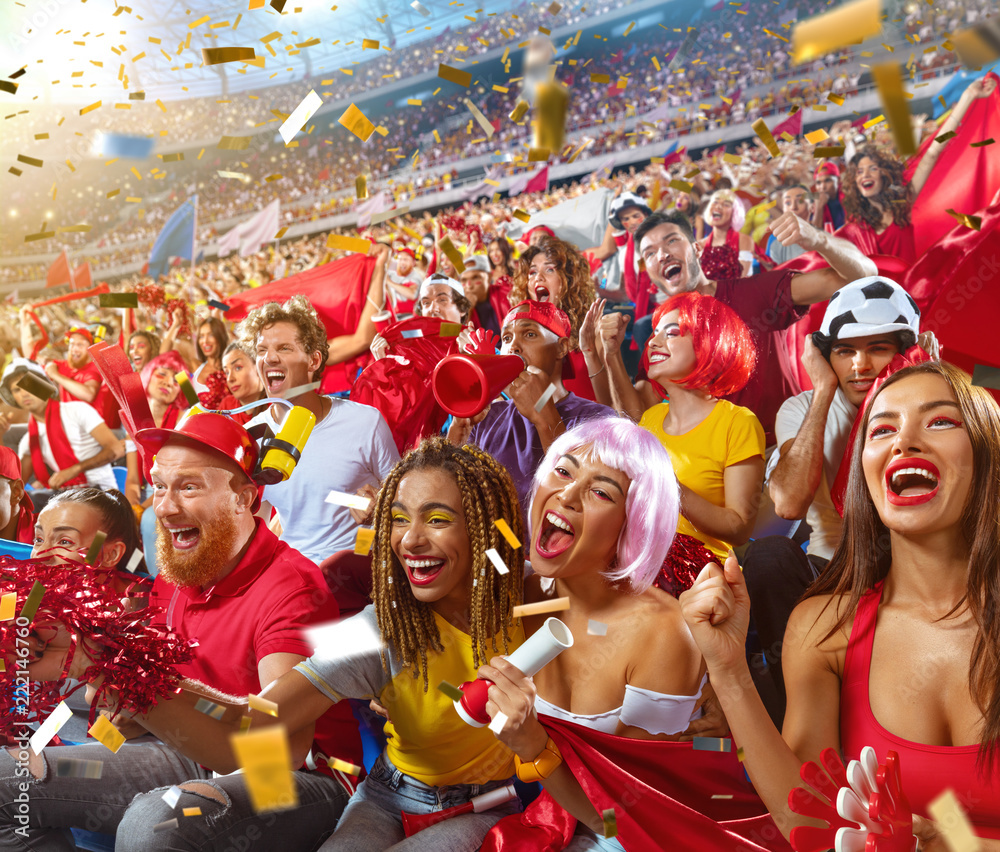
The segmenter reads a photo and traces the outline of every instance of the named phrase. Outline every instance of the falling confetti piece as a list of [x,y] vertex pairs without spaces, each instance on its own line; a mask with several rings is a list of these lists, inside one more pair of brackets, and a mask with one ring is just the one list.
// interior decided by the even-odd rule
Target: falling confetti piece
[[494,524],[501,534],[512,548],[518,548],[522,546],[520,541],[513,532],[506,520],[501,518],[496,520]]
[[253,47],[215,47],[213,48],[203,48],[202,53],[203,61],[206,66],[210,66],[232,62],[241,61],[249,61],[257,58]]
[[554,612],[568,610],[570,606],[570,602],[568,597],[562,597],[529,604],[524,604],[513,608],[512,615],[514,619]]
[[371,246],[371,241],[361,238],[335,234],[331,233],[328,237],[326,244],[328,248],[338,249],[344,251],[367,254]]
[[732,744],[731,739],[725,738],[703,737],[693,737],[693,746],[694,750],[702,751],[723,752],[730,752]]
[[494,548],[490,548],[485,551],[485,554],[499,574],[504,575],[509,574],[509,570],[498,553]]
[[367,141],[370,137],[376,127],[353,102],[338,120],[340,124],[351,132],[363,142]]
[[598,636],[606,636],[608,628],[606,624],[589,618],[588,623],[588,634]]
[[463,696],[462,692],[458,688],[446,681],[442,681],[436,688],[454,701],[460,701]]
[[365,556],[369,555],[374,542],[375,534],[373,529],[363,527],[358,529],[357,535],[354,547],[354,553],[358,555]]
[[461,86],[467,88],[471,85],[472,77],[471,73],[453,67],[442,63],[438,69],[438,77]]
[[881,0],[855,0],[826,13],[798,23],[792,32],[792,63],[797,64],[818,58],[848,44],[860,44],[868,38],[879,33],[881,29]]

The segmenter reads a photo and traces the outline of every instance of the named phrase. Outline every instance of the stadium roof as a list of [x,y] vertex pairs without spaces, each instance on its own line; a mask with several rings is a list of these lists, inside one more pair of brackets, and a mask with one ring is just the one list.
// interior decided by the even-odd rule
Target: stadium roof
[[[2,14],[8,66],[26,66],[28,73],[21,78],[22,94],[37,94],[42,102],[90,103],[99,98],[122,98],[124,77],[129,77],[128,91],[146,90],[164,101],[201,96],[216,96],[292,82],[320,72],[338,73],[389,49],[395,49],[469,25],[470,21],[513,11],[514,3],[493,3],[491,7],[441,0],[355,0],[285,0],[281,11],[259,0],[235,4],[221,0],[131,0],[115,5],[116,0],[47,0],[28,4],[7,4]],[[201,50],[214,47],[253,47],[263,68],[237,61],[206,67]]]

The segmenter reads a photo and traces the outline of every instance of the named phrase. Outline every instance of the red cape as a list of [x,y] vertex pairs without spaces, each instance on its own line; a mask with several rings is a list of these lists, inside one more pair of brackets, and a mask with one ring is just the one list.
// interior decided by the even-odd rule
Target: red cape
[[[734,848],[752,852],[790,852],[791,848],[783,838],[744,774],[735,752],[694,751],[692,743],[626,739],[542,715],[540,719],[559,748],[566,763],[599,813],[614,807],[619,841],[630,852],[658,852],[666,847],[711,852],[731,852]],[[564,848],[572,836],[577,822],[544,792],[524,813],[503,818],[488,834],[481,849],[485,852],[510,852],[527,849],[555,852]],[[712,796],[733,796],[723,800]]]
[[[325,327],[328,339],[356,332],[365,304],[375,259],[361,254],[352,254],[338,260],[233,296],[228,299],[230,309],[226,314],[227,320],[238,321],[245,318],[250,309],[272,301],[283,302],[295,294],[305,295],[313,305]],[[358,370],[370,359],[367,352],[346,362],[328,367],[323,379],[321,393],[331,393],[350,389]]]

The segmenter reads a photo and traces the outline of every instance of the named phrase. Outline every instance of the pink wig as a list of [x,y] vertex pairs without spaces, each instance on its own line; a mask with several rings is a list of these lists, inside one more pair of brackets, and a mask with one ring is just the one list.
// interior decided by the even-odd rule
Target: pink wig
[[674,310],[678,311],[681,334],[692,336],[696,360],[696,365],[691,374],[675,383],[685,388],[703,390],[715,397],[723,397],[741,390],[753,375],[757,362],[757,349],[747,325],[732,308],[715,298],[694,292],[688,292],[673,296],[657,308],[651,320],[655,338],[657,328],[664,317]]
[[[187,368],[178,352],[173,349],[156,356],[145,364],[140,373],[140,379],[144,390],[148,389],[148,385],[154,371],[164,367],[170,369],[173,375],[179,372],[187,372]],[[178,405],[186,406],[185,398],[181,395],[178,399]]]
[[627,475],[631,481],[625,502],[626,516],[618,541],[617,558],[605,575],[612,582],[628,579],[633,591],[638,594],[649,588],[655,581],[674,537],[679,517],[680,493],[670,458],[660,441],[649,432],[624,417],[603,417],[582,421],[555,440],[550,446],[535,475],[532,488],[532,502],[542,480],[552,471],[563,454],[583,451],[598,459],[604,464]]
[[745,223],[746,217],[746,211],[742,201],[732,189],[723,189],[716,191],[711,195],[703,213],[703,220],[709,227],[713,227],[710,217],[710,211],[713,201],[718,200],[728,200],[732,202],[732,217],[729,227],[736,231],[740,231]]

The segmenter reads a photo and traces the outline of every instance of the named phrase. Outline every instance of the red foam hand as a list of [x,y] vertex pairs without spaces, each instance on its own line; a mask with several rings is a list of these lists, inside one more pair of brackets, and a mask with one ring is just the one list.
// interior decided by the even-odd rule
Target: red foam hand
[[481,328],[477,328],[470,333],[471,341],[466,351],[470,354],[484,354],[491,355],[496,354],[500,343],[500,337],[494,332],[490,330]]
[[800,776],[807,786],[794,788],[789,794],[788,805],[793,812],[826,822],[827,828],[801,826],[791,829],[790,842],[796,852],[822,852],[835,847],[837,833],[840,828],[857,828],[857,823],[844,819],[837,811],[836,805],[839,788],[848,786],[846,772],[839,756],[835,750],[827,748],[821,754],[822,767],[811,761],[804,763],[800,770]]

